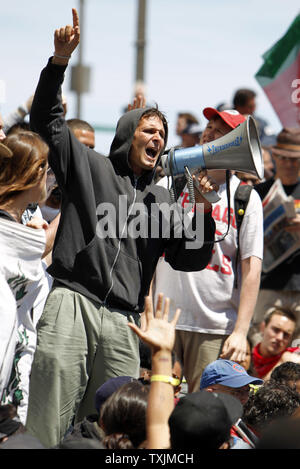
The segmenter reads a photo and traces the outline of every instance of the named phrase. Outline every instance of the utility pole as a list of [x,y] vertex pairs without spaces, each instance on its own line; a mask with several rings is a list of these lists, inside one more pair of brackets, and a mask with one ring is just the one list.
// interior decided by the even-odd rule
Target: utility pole
[[90,91],[90,67],[83,65],[83,54],[84,34],[85,30],[84,25],[84,17],[85,7],[84,0],[79,0],[79,7],[80,29],[80,42],[78,48],[78,64],[72,67],[71,76],[71,90],[76,92],[77,96],[76,116],[79,120],[81,117],[81,102],[82,94]]
[[136,82],[135,85],[136,87],[144,85],[145,77],[145,48],[146,42],[145,38],[146,16],[146,12],[147,0],[138,0],[138,12],[137,29],[136,52],[136,71],[135,78]]
[[[80,37],[79,49],[78,54],[78,66],[80,75],[81,75],[82,59],[83,52],[84,34],[85,30],[84,29],[84,0],[80,0],[79,3],[79,16],[82,27]],[[81,113],[81,100],[82,90],[79,86],[79,88],[77,92],[77,110],[76,114],[78,119],[80,119]]]

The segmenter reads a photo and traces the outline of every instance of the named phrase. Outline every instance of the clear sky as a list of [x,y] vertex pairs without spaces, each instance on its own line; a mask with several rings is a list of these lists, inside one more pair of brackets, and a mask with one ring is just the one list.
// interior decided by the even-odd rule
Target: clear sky
[[[174,130],[177,111],[190,111],[200,118],[202,126],[206,123],[201,111],[204,107],[230,101],[236,88],[247,87],[257,92],[258,109],[257,114],[267,119],[276,132],[280,130],[281,124],[254,76],[262,64],[262,54],[267,50],[284,34],[299,11],[299,0],[147,0],[146,51],[146,74],[147,96],[149,102],[157,102],[161,110],[167,114],[170,127],[169,145],[178,143]],[[137,0],[85,0],[85,19],[82,25],[83,37],[83,63],[91,67],[91,91],[84,95],[82,118],[96,125],[115,126],[124,106],[132,99],[135,74],[135,45],[137,25]],[[53,33],[56,28],[68,24],[72,21],[71,7],[79,8],[79,0],[16,0],[1,3],[0,27],[1,57],[0,83],[5,84],[5,93],[0,89],[1,111],[3,115],[13,110],[34,92],[40,72],[53,52]],[[67,71],[63,91],[68,101],[68,118],[75,117],[76,96],[70,89],[70,72]],[[96,136],[96,149],[104,153],[108,153],[113,134],[100,132]],[[69,68],[77,63],[77,53],[73,54]]]

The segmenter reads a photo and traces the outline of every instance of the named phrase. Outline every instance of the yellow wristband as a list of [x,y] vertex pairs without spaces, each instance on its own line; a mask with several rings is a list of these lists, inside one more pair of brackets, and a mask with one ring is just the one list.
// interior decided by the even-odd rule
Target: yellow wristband
[[180,384],[180,380],[167,375],[152,375],[150,381],[153,382],[163,382],[168,383],[175,387],[179,385]]

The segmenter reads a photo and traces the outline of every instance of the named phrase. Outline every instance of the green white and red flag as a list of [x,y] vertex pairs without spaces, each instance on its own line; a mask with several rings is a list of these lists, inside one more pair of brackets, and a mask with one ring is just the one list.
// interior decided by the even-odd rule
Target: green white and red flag
[[300,124],[300,14],[298,14],[286,33],[281,39],[277,42],[263,55],[264,63],[255,76],[256,79],[263,89],[283,126],[284,127],[298,127]]

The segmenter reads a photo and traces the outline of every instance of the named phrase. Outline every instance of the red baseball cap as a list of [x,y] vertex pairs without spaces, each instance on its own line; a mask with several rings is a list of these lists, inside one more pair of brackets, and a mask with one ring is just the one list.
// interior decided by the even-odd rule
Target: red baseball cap
[[237,127],[237,126],[242,123],[247,119],[241,114],[235,110],[231,110],[217,111],[216,109],[207,107],[203,111],[203,115],[209,120],[211,120],[214,116],[218,116],[227,124],[233,129]]

